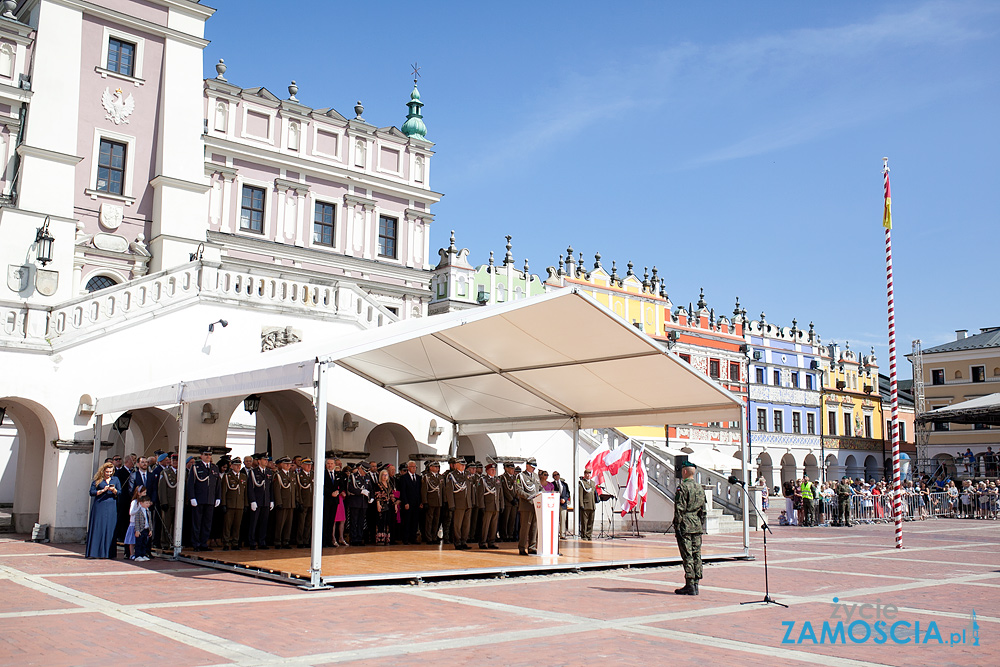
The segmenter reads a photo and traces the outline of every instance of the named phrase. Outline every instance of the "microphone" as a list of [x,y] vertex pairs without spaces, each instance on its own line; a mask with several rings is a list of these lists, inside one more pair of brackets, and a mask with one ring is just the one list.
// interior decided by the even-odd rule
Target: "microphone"
[[745,482],[739,479],[734,475],[730,475],[727,481],[731,484],[738,484],[744,487],[746,486]]

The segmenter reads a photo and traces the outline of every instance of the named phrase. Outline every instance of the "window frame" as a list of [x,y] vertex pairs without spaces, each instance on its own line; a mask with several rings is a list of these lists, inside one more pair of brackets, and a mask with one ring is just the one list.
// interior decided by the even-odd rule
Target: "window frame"
[[792,411],[792,433],[797,434],[801,434],[801,412],[797,411]]
[[[986,365],[978,365],[976,366],[970,366],[970,381],[973,383],[984,383],[986,380]],[[977,380],[977,370],[981,372]]]
[[[126,77],[135,78],[134,74],[136,67],[136,59],[137,45],[133,42],[126,40],[114,35],[110,35],[108,42],[108,48],[106,53],[105,68],[109,71]],[[123,71],[123,52],[127,46],[131,51],[129,55],[128,71]],[[113,50],[117,53],[116,61],[113,64],[111,58]]]
[[773,431],[777,433],[784,433],[783,426],[783,410],[775,409],[772,416],[773,424]]
[[[380,212],[378,218],[377,241],[377,256],[380,258],[398,260],[399,250],[399,218],[390,216]],[[383,235],[383,220],[391,220],[394,225],[394,233],[391,239],[393,246],[393,254],[388,254],[383,253],[383,239],[389,240],[390,237]]]
[[[252,234],[256,236],[263,236],[266,234],[267,220],[267,188],[256,184],[245,182],[241,183],[240,194],[240,202],[238,224],[238,230],[243,233]],[[246,192],[248,188],[252,190],[259,190],[261,193],[261,230],[256,230],[251,227],[244,227],[243,223],[244,199]],[[250,208],[250,212],[258,209]]]
[[[945,371],[943,368],[939,368],[935,369],[931,369],[931,386],[941,386],[946,384],[946,380]],[[935,381],[940,377],[940,382]]]
[[[129,156],[129,147],[127,143],[104,137],[100,137],[98,148],[97,179],[94,184],[94,189],[105,194],[119,196],[124,196],[126,185],[126,175]],[[119,147],[122,153],[120,167],[114,167],[115,151]],[[109,160],[106,165],[101,162],[105,153],[103,149],[104,144],[109,144]],[[111,189],[114,174],[119,175],[118,184],[118,192]],[[106,188],[102,190],[100,173],[105,170],[107,175],[105,180]]]
[[853,413],[848,411],[844,411],[843,413],[844,421],[845,437],[852,437],[854,432],[853,425]]
[[757,408],[757,430],[760,432],[767,432],[767,412],[766,408]]
[[806,414],[807,430],[807,434],[812,435],[816,435],[816,415],[811,412]]
[[[101,61],[94,69],[104,77],[110,76],[130,81],[137,85],[144,83],[143,72],[145,39],[137,35],[120,30],[106,25],[103,30],[102,40]],[[110,51],[110,39],[128,43],[134,46],[132,74],[125,74],[107,68]]]
[[[91,162],[90,186],[85,190],[85,194],[96,200],[100,197],[124,202],[128,207],[137,201],[133,195],[134,177],[134,167],[136,160],[136,146],[137,142],[135,137],[103,128],[94,128]],[[97,189],[98,164],[100,155],[100,145],[102,140],[125,144],[126,148],[123,189],[122,194],[116,194]]]
[[774,369],[772,375],[774,382],[774,386],[778,387],[782,386],[781,381],[781,373],[780,369]]
[[721,378],[721,365],[719,359],[709,359],[709,377],[717,380]]
[[740,363],[735,361],[729,361],[729,380],[732,382],[741,382],[741,372]]
[[837,410],[828,410],[828,430],[830,431],[829,435],[834,436],[838,435],[837,428],[838,430],[837,419]]
[[[314,203],[313,233],[312,238],[312,245],[328,248],[336,248],[336,224],[337,208],[336,204],[316,199]],[[327,227],[325,219],[326,215],[325,208],[329,207],[331,211],[329,226],[329,232],[330,242],[316,241],[317,226]],[[317,220],[320,207],[324,207],[324,221]]]
[[766,385],[766,378],[765,369],[761,367],[755,367],[755,375],[758,385]]

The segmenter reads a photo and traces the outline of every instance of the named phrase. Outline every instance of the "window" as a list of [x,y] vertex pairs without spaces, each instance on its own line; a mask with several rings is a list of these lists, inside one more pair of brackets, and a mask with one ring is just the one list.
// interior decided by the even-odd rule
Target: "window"
[[933,431],[950,431],[950,423],[934,423]]
[[690,364],[691,360],[691,358],[689,354],[679,354],[680,358],[687,363]]
[[985,382],[985,366],[973,366],[971,369],[972,382],[977,383]]
[[780,433],[784,432],[783,429],[783,412],[780,410],[775,410],[773,415],[774,423],[774,431]]
[[797,412],[792,412],[792,432],[797,434],[801,433],[801,413]]
[[386,216],[380,215],[379,220],[379,249],[378,253],[380,257],[396,258],[397,230],[397,219]]
[[761,384],[761,385],[765,384],[764,368],[755,368],[756,380],[757,384]]
[[945,384],[945,378],[943,369],[936,369],[932,371],[932,385],[941,385]]
[[399,313],[399,308],[397,307],[385,306],[386,310],[398,317]]
[[263,234],[263,224],[265,193],[264,189],[244,184],[242,192],[242,199],[240,229],[244,231],[250,231]]
[[799,388],[799,373],[794,371],[791,375],[791,386],[795,388]]
[[316,202],[315,206],[314,229],[314,243],[332,247],[334,244],[333,236],[334,232],[335,206],[324,202]]
[[[885,424],[885,428],[884,432],[886,440],[891,442],[892,433],[891,420],[886,420]],[[901,442],[903,437],[900,437]],[[902,426],[902,423],[899,424]]]
[[781,386],[781,375],[780,370],[774,370],[773,373],[774,386]]
[[871,415],[864,415],[864,437],[869,438],[873,438],[872,419]]
[[709,364],[709,374],[711,378],[716,379],[720,379],[720,365],[719,360],[714,359],[710,359]]
[[98,166],[96,190],[122,196],[124,189],[124,179],[127,148],[125,144],[101,138],[100,143],[100,149],[98,159]]
[[815,415],[811,413],[807,413],[807,433],[812,435],[815,434],[816,427],[815,420]]
[[133,76],[136,45],[113,37],[109,39],[107,55],[107,70],[127,76]]
[[767,431],[767,413],[766,409],[762,408],[757,408],[757,430],[761,432]]
[[837,435],[837,422],[836,418],[837,416],[835,411],[828,411],[828,422],[829,434],[835,436]]
[[899,425],[899,440],[904,443],[906,439],[906,429],[905,431],[906,424],[900,420]]
[[843,416],[844,418],[844,436],[851,436],[853,432],[852,427],[852,416],[850,412],[845,412]]
[[729,379],[733,382],[737,382],[741,380],[740,364],[737,362],[730,362],[729,367]]
[[85,288],[87,292],[91,293],[117,284],[114,280],[106,276],[95,276],[88,281]]
[[810,374],[805,375],[806,385],[806,389],[810,390],[814,390],[814,376]]

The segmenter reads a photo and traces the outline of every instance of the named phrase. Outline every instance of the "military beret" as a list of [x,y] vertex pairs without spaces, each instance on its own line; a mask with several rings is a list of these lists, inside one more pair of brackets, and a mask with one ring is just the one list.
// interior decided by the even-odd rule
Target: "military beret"
[[311,458],[305,457],[307,458],[303,458],[300,462],[302,464],[309,464],[309,465],[313,464],[313,460]]
[[496,468],[496,464],[491,462],[492,463],[488,463],[485,467],[485,470],[495,470]]
[[190,456],[186,459],[186,463],[190,463],[192,461],[197,457],[194,456]]
[[681,465],[682,468],[685,467],[697,468],[696,464],[688,460],[688,461],[683,462]]
[[525,463],[533,467],[537,467],[537,463],[536,459],[533,457],[528,459]]
[[163,461],[167,459],[168,455],[166,453],[162,453],[157,456],[157,461],[158,463]]

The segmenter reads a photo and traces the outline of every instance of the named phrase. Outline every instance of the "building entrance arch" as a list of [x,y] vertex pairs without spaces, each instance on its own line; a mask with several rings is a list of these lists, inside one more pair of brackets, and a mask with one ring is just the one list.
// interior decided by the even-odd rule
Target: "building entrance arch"
[[763,478],[765,485],[769,491],[775,486],[774,481],[774,470],[772,460],[770,456],[767,452],[763,452],[757,456],[757,470],[756,475],[758,479]]
[[865,458],[864,467],[865,482],[880,478],[879,470],[880,471],[878,460],[875,455],[869,455]]
[[787,481],[793,481],[798,478],[796,462],[794,456],[790,453],[786,453],[781,460],[781,480],[782,484]]
[[463,458],[467,461],[478,461],[484,464],[488,461],[492,461],[496,459],[496,448],[490,436],[486,434],[476,434],[467,436],[463,435],[458,437],[458,444],[457,457]]
[[386,422],[378,425],[370,431],[366,439],[365,446],[371,461],[395,465],[397,471],[408,461],[419,453],[416,440],[407,428],[398,423]]
[[820,476],[820,472],[818,462],[816,456],[810,452],[805,458],[803,464],[804,470],[804,474],[810,478],[810,480],[818,480]]
[[[16,452],[12,514],[15,531],[21,533],[30,533],[35,523],[41,520],[52,521],[55,517],[55,505],[58,493],[58,474],[59,452],[45,444],[58,440],[58,430],[51,414],[44,406],[32,400],[18,397],[2,397],[0,401],[0,407],[5,408],[6,420],[12,421],[16,431],[14,448]],[[47,481],[52,485],[49,493],[42,493]]]

